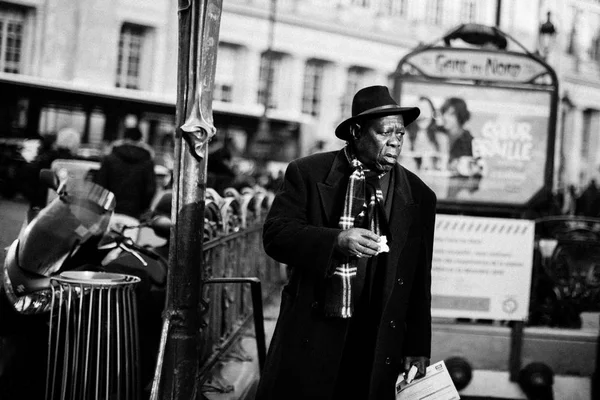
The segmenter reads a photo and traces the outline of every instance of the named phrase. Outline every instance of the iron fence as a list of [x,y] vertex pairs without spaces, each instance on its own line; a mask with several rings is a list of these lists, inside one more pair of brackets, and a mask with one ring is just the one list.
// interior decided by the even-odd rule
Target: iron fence
[[[201,318],[201,342],[199,362],[199,379],[204,391],[228,392],[234,389],[226,380],[211,376],[214,368],[227,354],[230,358],[233,352],[235,357],[244,361],[251,361],[252,357],[239,346],[241,337],[248,334],[248,328],[254,314],[262,316],[262,309],[254,311],[251,285],[243,284],[256,282],[241,282],[222,278],[258,278],[262,291],[262,303],[266,304],[271,296],[279,290],[285,278],[278,263],[265,254],[262,243],[262,225],[274,198],[274,193],[257,186],[253,188],[245,188],[240,191],[230,188],[225,190],[222,196],[209,187],[205,194],[203,260],[202,281],[199,311]],[[164,347],[162,343],[154,385],[158,385],[161,379],[160,374]],[[163,339],[171,326],[167,318],[163,333]],[[262,330],[258,338],[264,340],[264,334]],[[257,343],[260,358],[261,343]]]

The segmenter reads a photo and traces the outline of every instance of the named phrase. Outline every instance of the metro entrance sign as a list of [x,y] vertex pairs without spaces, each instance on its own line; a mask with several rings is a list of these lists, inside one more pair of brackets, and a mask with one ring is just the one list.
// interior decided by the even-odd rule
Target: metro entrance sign
[[[530,212],[544,207],[552,190],[555,134],[558,97],[558,84],[555,72],[545,61],[496,27],[466,24],[427,45],[420,46],[400,60],[395,76],[393,96],[404,106],[418,105],[422,115],[407,127],[400,164],[416,173],[437,194],[438,202],[432,257],[431,304],[432,316],[440,319],[432,323],[432,357],[439,359],[459,358],[465,376],[473,371],[473,382],[460,394],[481,398],[499,394],[503,398],[525,398],[513,390],[522,371],[523,361],[546,365],[552,371],[578,371],[572,367],[591,350],[575,351],[568,343],[579,342],[583,335],[574,331],[539,330],[541,340],[531,340],[536,333],[525,326],[529,313],[531,282],[539,279],[533,272],[536,226]],[[501,324],[485,328],[481,320],[512,321],[508,326]],[[488,372],[502,373],[507,362],[507,373],[491,381]],[[457,319],[472,319],[468,323]]]
[[[487,215],[515,217],[549,197],[553,181],[555,131],[557,110],[558,84],[555,72],[545,61],[496,28],[467,24],[428,45],[420,46],[400,60],[395,75],[393,95],[403,105],[416,105],[422,110],[419,119],[408,127],[400,163],[415,173],[437,194],[438,210]],[[481,46],[477,48],[471,45],[451,46],[451,41],[459,38],[467,42],[471,40]]]
[[430,78],[474,80],[485,81],[528,83],[547,73],[546,67],[537,60],[517,53],[512,54],[507,52],[500,55],[495,51],[488,51],[464,49],[430,48],[415,54],[406,62],[417,70],[425,77]]

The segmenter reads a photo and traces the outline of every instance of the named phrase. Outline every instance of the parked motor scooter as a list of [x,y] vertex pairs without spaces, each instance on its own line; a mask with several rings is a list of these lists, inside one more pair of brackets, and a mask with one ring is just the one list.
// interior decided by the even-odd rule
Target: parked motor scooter
[[[52,302],[51,278],[67,271],[97,271],[122,273],[138,276],[141,280],[136,289],[138,301],[138,322],[140,335],[141,373],[142,385],[146,385],[151,378],[160,335],[166,278],[167,260],[151,249],[139,246],[126,233],[127,229],[140,228],[128,226],[118,230],[107,231],[116,202],[111,192],[89,181],[59,180],[52,170],[43,170],[40,175],[41,181],[57,192],[58,197],[37,213],[31,213],[26,224],[8,250],[2,272],[2,283],[0,287],[0,399],[44,398],[48,344],[48,324],[49,312]],[[123,251],[108,263],[102,263],[107,254],[118,246]],[[160,229],[161,222],[158,217],[144,222],[146,226],[156,225]]]

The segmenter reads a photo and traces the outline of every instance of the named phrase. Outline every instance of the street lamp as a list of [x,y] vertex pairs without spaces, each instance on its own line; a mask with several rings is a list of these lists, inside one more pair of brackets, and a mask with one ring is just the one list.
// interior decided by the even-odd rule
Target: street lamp
[[547,13],[547,21],[540,25],[539,32],[539,50],[541,55],[545,60],[548,55],[550,48],[553,47],[556,34],[556,29],[550,19],[551,17],[551,13],[549,10]]
[[498,50],[505,50],[508,44],[506,36],[499,31],[497,27],[492,27],[474,23],[461,24],[457,29],[456,29],[444,36],[444,42],[446,46],[450,46],[452,40],[456,39],[460,39],[469,44],[484,47],[491,46]]
[[273,44],[274,40],[277,8],[277,0],[271,0],[270,4],[269,19],[269,25],[268,44],[266,53],[267,61],[263,102],[263,112],[259,120],[258,131],[254,142],[258,142],[262,140],[268,140],[270,133],[270,124],[268,116],[268,111],[270,104],[270,99],[272,91],[273,57],[274,59],[273,48]]

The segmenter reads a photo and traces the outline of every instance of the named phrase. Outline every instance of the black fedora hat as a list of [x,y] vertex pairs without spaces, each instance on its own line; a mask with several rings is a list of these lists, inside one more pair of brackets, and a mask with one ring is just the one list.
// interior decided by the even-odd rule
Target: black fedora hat
[[353,98],[352,107],[352,116],[339,124],[335,131],[336,136],[341,139],[346,140],[350,140],[350,133],[349,126],[353,123],[367,119],[378,118],[390,115],[402,115],[404,120],[404,125],[407,126],[419,117],[420,111],[418,107],[400,107],[391,96],[386,86],[369,86],[358,91]]

